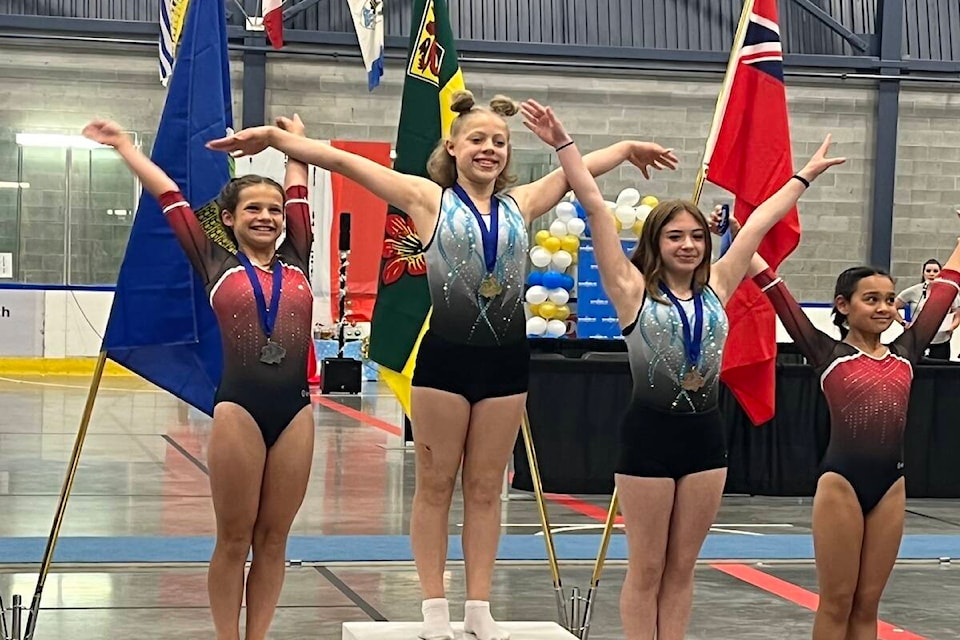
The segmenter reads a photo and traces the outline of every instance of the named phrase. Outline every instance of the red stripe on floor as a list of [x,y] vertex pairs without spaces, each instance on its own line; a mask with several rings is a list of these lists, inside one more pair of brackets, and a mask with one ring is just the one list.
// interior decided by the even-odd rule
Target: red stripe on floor
[[[712,564],[711,567],[767,592],[780,597],[812,611],[816,611],[819,599],[817,595],[803,588],[764,572],[742,564]],[[885,622],[880,621],[878,625],[878,640],[928,640],[923,636],[918,635]]]
[[[552,502],[562,505],[582,515],[596,520],[600,522],[605,522],[608,514],[608,507],[604,507],[592,504],[565,494],[546,494],[548,499]],[[617,524],[622,524],[623,520],[621,516],[617,516],[616,521]]]
[[389,434],[400,437],[402,436],[402,429],[385,421],[358,410],[346,406],[313,393],[313,398],[320,404],[326,407],[344,415],[376,428]]

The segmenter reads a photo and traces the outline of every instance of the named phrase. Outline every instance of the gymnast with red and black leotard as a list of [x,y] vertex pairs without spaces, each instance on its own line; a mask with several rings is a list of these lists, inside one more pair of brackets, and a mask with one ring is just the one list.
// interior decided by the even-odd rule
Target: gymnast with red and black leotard
[[[100,120],[88,124],[83,135],[115,148],[149,193],[157,199],[170,226],[205,287],[220,329],[223,351],[223,374],[216,392],[207,459],[217,531],[216,543],[208,570],[208,591],[217,640],[239,640],[240,609],[246,599],[245,640],[263,640],[267,634],[283,584],[288,533],[305,495],[313,457],[314,423],[307,381],[307,357],[311,336],[313,294],[306,275],[312,238],[311,223],[306,196],[307,165],[292,159],[288,160],[284,186],[266,177],[249,175],[229,181],[217,199],[226,240],[222,245],[207,235],[176,182],[135,147],[117,124]],[[303,123],[296,117],[278,119],[278,125],[295,135],[303,136]],[[252,559],[247,576],[244,569],[252,549]],[[277,246],[278,239],[285,230],[286,238]]]
[[818,374],[829,409],[831,425],[829,446],[823,459],[813,506],[813,533],[820,597],[813,633],[814,640],[876,638],[879,601],[897,557],[903,531],[905,506],[904,435],[914,365],[919,361],[960,290],[960,242],[937,279],[931,283],[925,309],[914,324],[888,345],[881,344],[880,335],[894,323],[897,313],[893,278],[885,271],[869,267],[854,267],[841,273],[836,284],[833,314],[842,337],[840,342],[816,328],[780,279],[758,255],[751,264],[750,274],[771,301],[786,330]]

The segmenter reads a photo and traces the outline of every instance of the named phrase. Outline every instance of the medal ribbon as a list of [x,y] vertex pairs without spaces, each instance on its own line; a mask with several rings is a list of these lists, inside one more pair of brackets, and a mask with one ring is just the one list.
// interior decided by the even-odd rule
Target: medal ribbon
[[694,368],[699,364],[702,344],[703,322],[703,306],[702,295],[698,292],[694,292],[694,318],[695,324],[692,336],[689,321],[685,310],[680,302],[665,284],[660,283],[660,289],[671,301],[678,311],[682,324],[685,351],[689,365]]
[[498,225],[499,201],[495,196],[491,196],[490,215],[490,225],[488,230],[475,204],[463,188],[458,184],[454,184],[453,190],[460,199],[471,211],[476,219],[481,231],[482,243],[486,269],[488,274],[492,274],[496,265],[496,260],[498,237]]
[[283,267],[279,260],[275,260],[273,271],[273,284],[269,308],[266,304],[262,286],[252,263],[243,253],[238,251],[236,255],[238,259],[243,266],[250,282],[256,300],[259,320],[269,342],[278,316],[279,301],[282,285],[282,271]]

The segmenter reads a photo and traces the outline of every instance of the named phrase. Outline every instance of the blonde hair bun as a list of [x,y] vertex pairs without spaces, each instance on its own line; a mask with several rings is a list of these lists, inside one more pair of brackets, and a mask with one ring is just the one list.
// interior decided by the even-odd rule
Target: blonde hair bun
[[460,114],[466,113],[472,110],[476,104],[475,99],[471,91],[461,90],[453,94],[450,106],[451,111]]
[[519,104],[515,101],[504,95],[495,95],[490,102],[490,110],[495,113],[503,117],[510,117],[519,112]]

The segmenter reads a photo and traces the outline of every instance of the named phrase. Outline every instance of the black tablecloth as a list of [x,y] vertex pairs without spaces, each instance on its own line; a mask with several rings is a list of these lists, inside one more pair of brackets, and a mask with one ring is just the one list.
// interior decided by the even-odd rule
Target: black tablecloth
[[[527,406],[545,490],[554,493],[611,494],[620,419],[630,399],[631,379],[622,341],[532,341],[531,380]],[[726,493],[809,497],[815,491],[818,465],[830,437],[828,411],[814,372],[790,346],[782,344],[777,369],[777,416],[760,427],[753,426],[728,390],[721,385],[720,405],[725,424],[729,451],[729,469]],[[908,496],[917,497],[960,497],[960,366],[945,363],[916,365],[906,435],[906,472]],[[523,490],[533,490],[523,442],[517,441],[513,487]],[[613,349],[622,353],[601,352]]]

